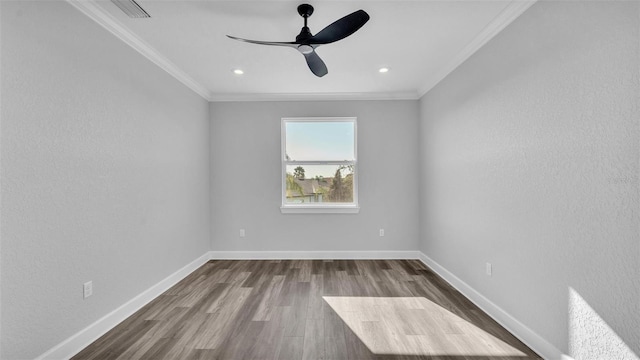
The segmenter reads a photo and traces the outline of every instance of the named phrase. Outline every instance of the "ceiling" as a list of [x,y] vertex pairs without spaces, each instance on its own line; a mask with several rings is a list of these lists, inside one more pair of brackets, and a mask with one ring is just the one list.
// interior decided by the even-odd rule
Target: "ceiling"
[[[292,48],[248,44],[228,39],[226,34],[249,39],[275,41],[293,41],[304,23],[296,10],[301,1],[214,1],[176,1],[140,0],[136,1],[152,16],[146,19],[129,18],[111,2],[102,0],[67,0],[73,5],[208,100],[215,101],[243,100],[352,99],[417,99],[534,3],[519,0],[471,1],[309,1],[316,8],[308,24],[314,34],[334,21],[359,9],[365,10],[372,18],[359,31],[344,40],[319,47],[317,51],[327,65],[329,73],[321,78],[314,76],[308,68],[302,55]],[[233,69],[243,69],[244,75],[235,75]],[[391,70],[386,73],[377,72],[383,66]]]

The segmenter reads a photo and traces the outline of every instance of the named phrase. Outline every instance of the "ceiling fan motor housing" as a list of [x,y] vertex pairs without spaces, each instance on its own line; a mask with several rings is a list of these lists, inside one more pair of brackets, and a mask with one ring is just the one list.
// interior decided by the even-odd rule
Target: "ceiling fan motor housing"
[[312,33],[311,33],[309,28],[306,26],[304,26],[301,30],[300,34],[296,36],[296,42],[300,43],[304,43],[308,40],[313,37]]

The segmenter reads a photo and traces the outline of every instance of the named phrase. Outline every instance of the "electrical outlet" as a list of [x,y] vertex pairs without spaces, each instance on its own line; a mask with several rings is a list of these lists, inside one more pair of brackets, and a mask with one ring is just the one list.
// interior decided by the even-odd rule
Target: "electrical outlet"
[[245,237],[246,235],[245,229],[240,229],[239,232],[239,236],[241,237]]
[[85,299],[91,296],[93,291],[92,281],[90,281],[83,284],[83,298],[85,298]]
[[379,235],[380,237],[384,237],[385,236],[385,232],[384,229],[379,229]]
[[492,276],[492,264],[488,262],[486,264],[486,275],[491,276]]

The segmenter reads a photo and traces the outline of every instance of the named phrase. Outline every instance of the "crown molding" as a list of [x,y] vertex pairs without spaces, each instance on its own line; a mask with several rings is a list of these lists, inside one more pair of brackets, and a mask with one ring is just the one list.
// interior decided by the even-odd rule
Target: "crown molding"
[[67,2],[100,25],[128,45],[165,71],[206,100],[210,101],[211,95],[209,90],[189,76],[176,65],[162,55],[150,45],[136,35],[116,18],[97,5],[96,0],[67,0]]
[[386,93],[346,92],[340,92],[338,93],[255,93],[251,94],[235,93],[223,94],[225,93],[213,93],[210,98],[210,102],[227,102],[260,101],[336,101],[379,100],[416,100],[420,98],[417,92],[390,92]]
[[65,0],[70,4],[110,32],[189,88],[205,99],[211,102],[275,101],[318,101],[355,100],[416,100],[423,96],[507,26],[534,4],[538,0],[513,0],[468,44],[445,66],[434,76],[427,79],[422,87],[418,88],[416,92],[360,93],[260,93],[245,94],[239,93],[213,93],[204,86],[189,76],[176,65],[162,55],[150,45],[136,35],[122,23],[98,5],[96,0]]
[[472,41],[468,44],[445,66],[434,76],[428,78],[424,85],[418,89],[419,99],[433,88],[458,67],[512,22],[521,15],[538,0],[512,0]]

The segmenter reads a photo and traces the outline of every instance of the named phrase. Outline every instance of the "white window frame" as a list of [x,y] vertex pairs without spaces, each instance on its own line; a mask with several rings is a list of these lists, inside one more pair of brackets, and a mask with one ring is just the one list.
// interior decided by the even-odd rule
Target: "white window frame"
[[[291,213],[295,214],[306,213],[326,214],[345,213],[359,213],[358,190],[358,177],[359,171],[357,163],[358,161],[357,149],[357,117],[302,117],[300,118],[281,118],[281,185],[282,189],[281,200],[281,212],[284,214]],[[354,161],[298,161],[286,159],[286,124],[289,122],[352,122],[354,125]],[[353,165],[354,170],[353,185],[353,203],[346,204],[330,203],[315,203],[293,204],[286,202],[286,169],[288,165],[304,165]]]

